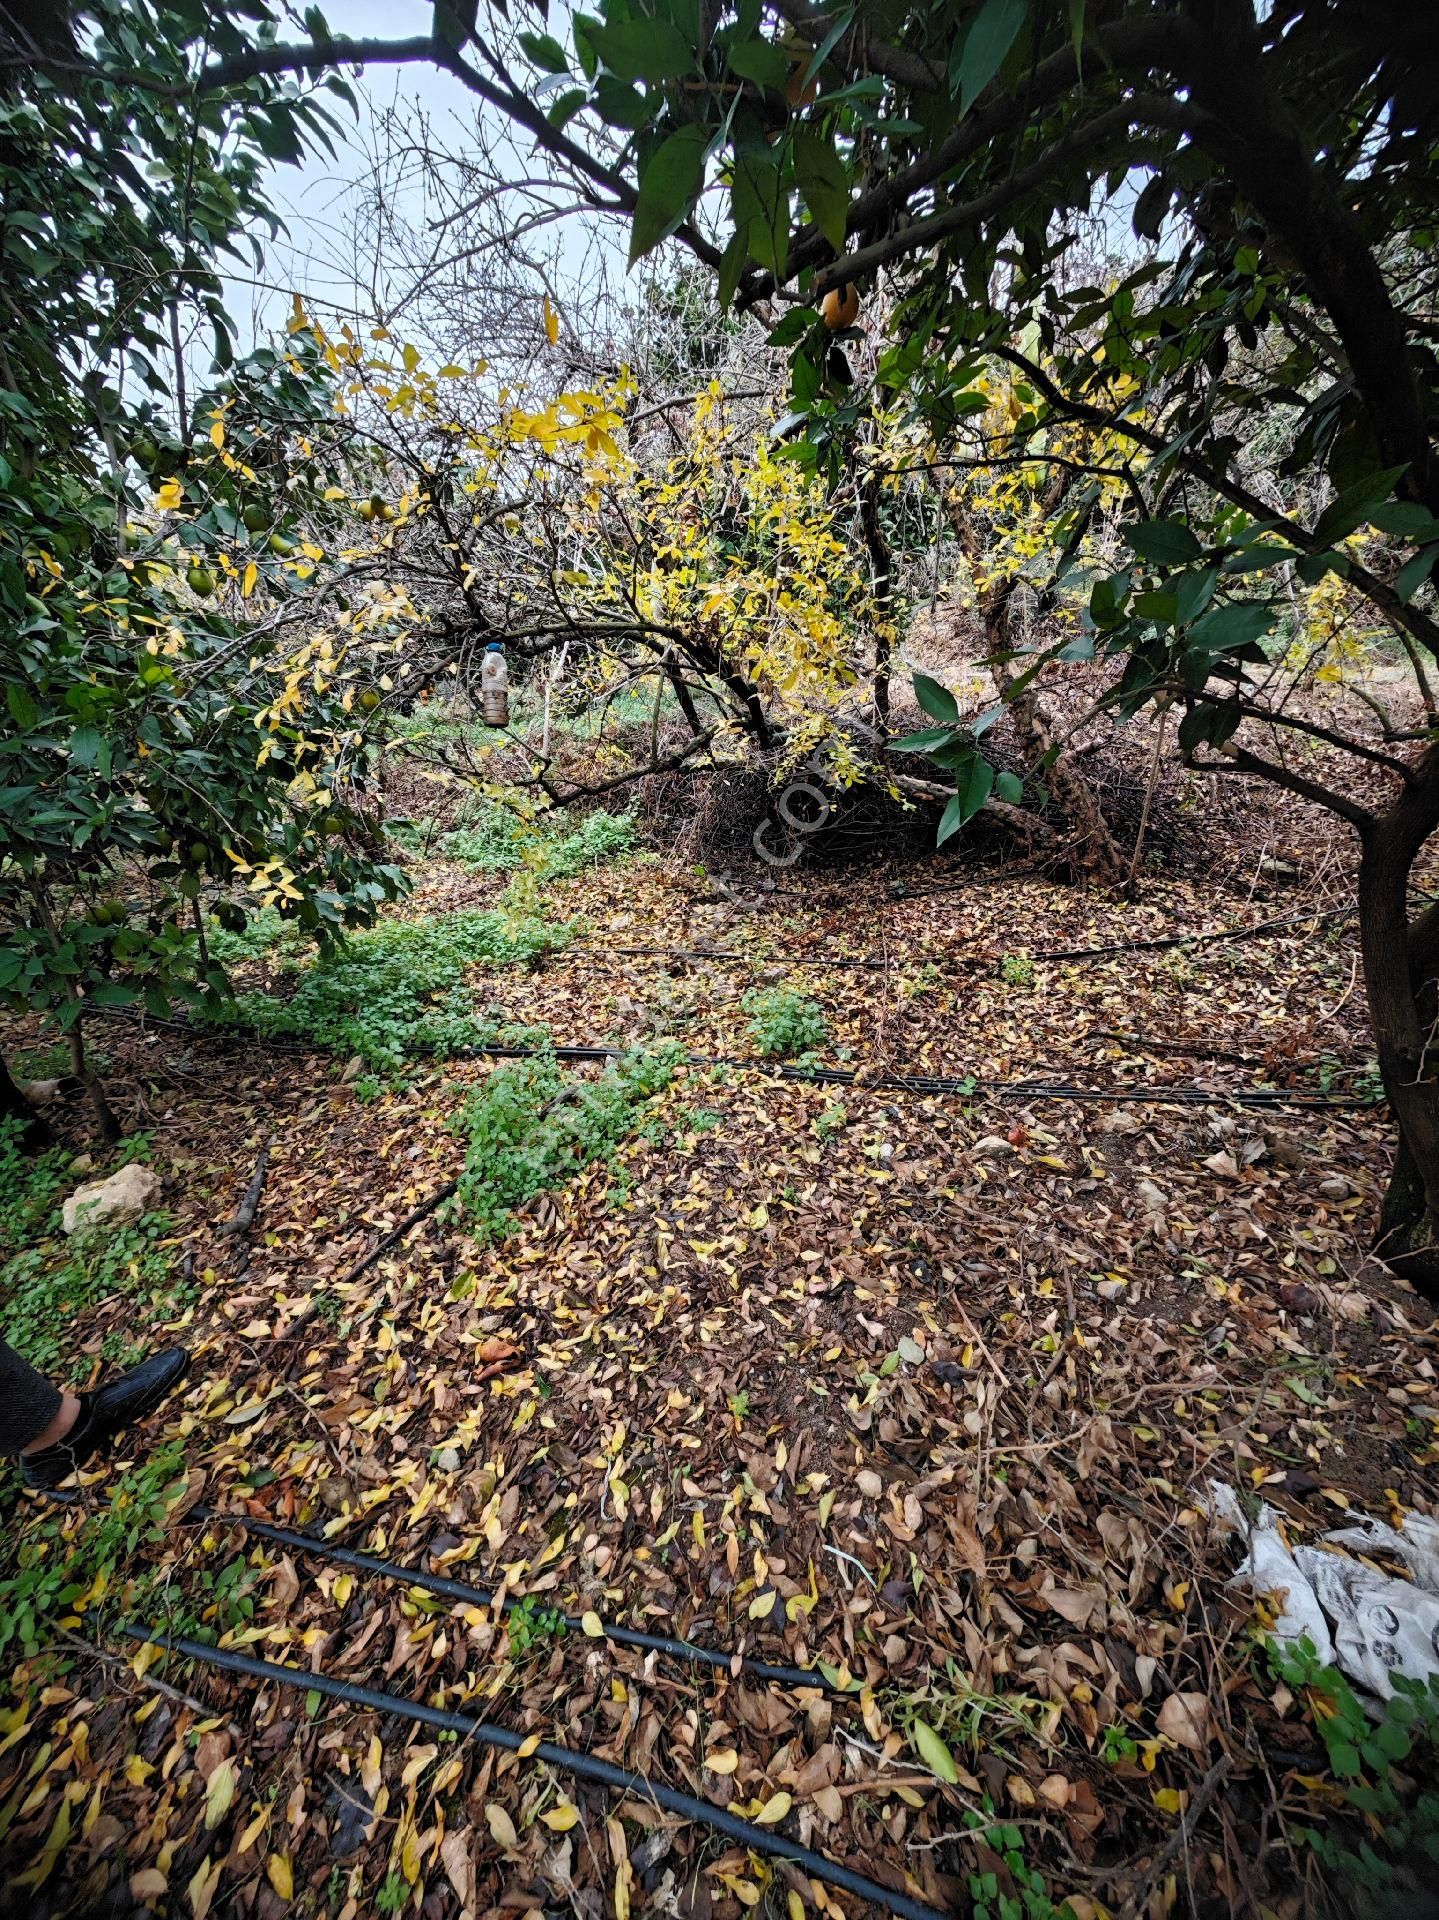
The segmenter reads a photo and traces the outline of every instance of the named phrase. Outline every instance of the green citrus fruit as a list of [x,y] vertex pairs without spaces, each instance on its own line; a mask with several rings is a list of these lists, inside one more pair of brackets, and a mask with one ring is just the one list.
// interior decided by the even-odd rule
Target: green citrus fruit
[[209,598],[215,592],[215,578],[208,568],[193,564],[188,570],[186,576],[187,585],[196,596],[202,598]]

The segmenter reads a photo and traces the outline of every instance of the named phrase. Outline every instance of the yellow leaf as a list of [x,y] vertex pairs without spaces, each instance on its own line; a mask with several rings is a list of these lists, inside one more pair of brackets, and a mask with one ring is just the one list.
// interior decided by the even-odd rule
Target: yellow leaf
[[541,1743],[541,1736],[537,1733],[529,1736],[523,1741],[516,1751],[519,1758],[528,1758],[536,1751]]
[[754,1817],[757,1824],[768,1825],[776,1824],[784,1818],[792,1806],[792,1797],[787,1791],[780,1791],[768,1798]]
[[558,1832],[568,1831],[576,1824],[579,1818],[578,1812],[574,1805],[568,1802],[562,1802],[554,1809],[544,1812],[540,1817],[551,1830]]
[[805,1910],[804,1904],[798,1893],[792,1888],[787,1891],[787,1908],[790,1920],[804,1920]]
[[126,1782],[133,1786],[143,1786],[149,1775],[155,1770],[153,1764],[146,1761],[138,1754],[132,1754],[127,1760],[124,1771]]
[[247,564],[242,581],[242,597],[249,598],[258,579],[258,570],[256,564],[252,561]]
[[212,425],[209,436],[213,445],[218,449],[223,447],[225,439],[225,430],[223,421],[216,419]]
[[241,1855],[248,1851],[266,1827],[269,1817],[268,1810],[263,1810],[254,1816],[241,1835],[234,1850],[237,1855]]
[[272,1887],[279,1898],[287,1902],[293,1898],[294,1889],[292,1868],[288,1856],[284,1854],[271,1854],[266,1861],[266,1873]]
[[175,510],[183,503],[183,490],[178,480],[172,479],[165,482],[154,494],[153,503],[157,510]]
[[552,345],[557,344],[559,333],[559,314],[546,293],[543,300],[544,325],[548,341]]
[[594,1638],[604,1638],[604,1629],[603,1624],[598,1614],[592,1610],[587,1610],[582,1616],[581,1624],[584,1633],[588,1636]]
[[187,1893],[194,1920],[206,1920],[221,1873],[221,1864],[212,1864],[208,1854],[187,1883]]
[[517,1835],[512,1821],[507,1811],[497,1803],[490,1802],[485,1806],[485,1817],[491,1833],[497,1845],[506,1850],[514,1849],[517,1845]]
[[727,1775],[732,1773],[737,1769],[739,1757],[735,1749],[718,1749],[706,1755],[704,1762],[705,1769],[716,1774]]
[[629,1920],[630,1910],[630,1868],[627,1860],[621,1862],[616,1872],[614,1902],[616,1920]]
[[233,1800],[236,1784],[235,1765],[232,1759],[227,1758],[216,1767],[210,1777],[207,1788],[204,1815],[204,1824],[207,1831],[213,1831],[228,1811]]
[[336,1578],[332,1590],[332,1597],[335,1604],[342,1607],[347,1603],[354,1586],[354,1576],[347,1572],[340,1575]]
[[748,1617],[752,1619],[766,1618],[772,1611],[778,1597],[776,1590],[771,1588],[757,1596],[750,1604],[748,1610]]
[[417,1835],[412,1826],[405,1834],[401,1849],[400,1862],[404,1878],[413,1886],[419,1878],[422,1861]]
[[1184,1796],[1180,1791],[1173,1788],[1154,1789],[1153,1797],[1156,1807],[1167,1813],[1176,1814],[1182,1810]]

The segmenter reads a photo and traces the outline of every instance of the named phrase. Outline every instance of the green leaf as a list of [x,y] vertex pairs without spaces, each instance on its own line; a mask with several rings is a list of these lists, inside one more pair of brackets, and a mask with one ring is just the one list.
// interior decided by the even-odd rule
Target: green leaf
[[1382,531],[1401,537],[1431,539],[1439,530],[1439,524],[1426,506],[1412,501],[1394,501],[1374,509],[1369,514],[1369,523]]
[[1213,653],[1246,645],[1257,640],[1271,629],[1275,616],[1274,609],[1264,602],[1234,602],[1215,607],[1194,624],[1190,631],[1190,638],[1193,645]]
[[588,97],[585,89],[576,87],[565,90],[552,104],[546,114],[546,120],[556,131],[562,131],[571,119],[585,104]]
[[1332,1771],[1341,1778],[1352,1778],[1361,1772],[1361,1762],[1359,1752],[1353,1744],[1342,1740],[1336,1740],[1330,1746],[1329,1752]]
[[844,248],[850,196],[850,181],[844,162],[831,143],[806,127],[795,132],[793,146],[796,182],[816,225],[838,255]]
[[1296,549],[1274,543],[1260,542],[1229,553],[1223,562],[1223,571],[1227,574],[1242,574],[1263,570],[1298,559]]
[[891,743],[891,752],[927,752],[948,744],[954,737],[951,728],[943,727],[922,730],[905,735]]
[[28,730],[36,725],[39,717],[38,706],[28,689],[13,681],[6,684],[6,702],[12,718],[18,727]]
[[767,40],[758,39],[741,42],[730,47],[728,54],[729,67],[733,73],[760,86],[777,91],[783,90],[789,75],[790,59],[784,49]]
[[[664,20],[646,17],[587,27],[588,40],[610,72],[624,81],[643,81],[652,85],[696,71],[695,54],[675,25]],[[697,128],[686,128],[684,132],[703,132]]]
[[1026,0],[986,0],[951,59],[950,78],[951,90],[958,88],[960,115],[967,113],[971,104],[995,76],[1014,42],[1026,16]]
[[816,49],[803,76],[803,85],[807,86],[814,80],[840,40],[849,31],[856,9],[851,7],[840,14]]
[[735,153],[731,189],[732,214],[736,230],[747,233],[749,250],[756,261],[778,277],[783,277],[789,234],[789,196],[784,190],[777,156],[767,148],[745,146]]
[[995,778],[995,791],[998,798],[1010,805],[1020,805],[1023,797],[1023,782],[1018,776],[1008,770],[998,772]]
[[950,798],[939,823],[936,836],[936,847],[941,846],[963,826],[964,818],[960,797],[956,794]]
[[989,798],[994,785],[995,773],[993,766],[976,753],[968,767],[959,769],[956,797],[960,803],[962,822],[968,820],[981,809]]
[[633,217],[629,265],[647,254],[683,222],[702,185],[709,144],[708,130],[698,126],[689,126],[668,137],[651,157],[641,178],[637,202]]
[[1328,572],[1333,571],[1342,578],[1348,577],[1348,558],[1331,548],[1318,553],[1306,553],[1296,561],[1296,571],[1300,579],[1307,585],[1316,585]]
[[1200,544],[1188,527],[1174,519],[1163,519],[1140,523],[1126,530],[1130,549],[1141,559],[1168,566],[1181,565],[1198,557],[1202,551]]
[[1075,53],[1077,66],[1081,64],[1085,11],[1085,0],[1068,0],[1068,10],[1071,38]]
[[954,697],[946,688],[929,676],[916,671],[912,677],[915,696],[921,708],[933,718],[953,727],[958,724],[960,716],[958,706]]
[[550,74],[562,74],[568,72],[568,59],[561,45],[550,34],[523,32],[518,35],[519,45],[538,68]]
[[1198,704],[1185,713],[1181,720],[1178,738],[1181,752],[1190,752],[1199,744],[1219,745],[1231,737],[1237,728],[1241,717],[1237,708],[1206,701]]
[[71,733],[68,744],[69,758],[74,765],[87,769],[94,767],[99,756],[102,740],[99,730],[95,726],[79,726]]
[[1343,490],[1320,517],[1313,530],[1315,539],[1328,545],[1368,522],[1373,511],[1388,499],[1395,484],[1408,468],[1400,466],[1365,476]]
[[1439,544],[1433,544],[1423,549],[1406,563],[1395,578],[1395,589],[1401,601],[1407,604],[1427,578],[1439,557]]
[[915,1719],[910,1728],[912,1742],[923,1763],[941,1780],[950,1784],[957,1784],[959,1777],[958,1767],[948,1748],[934,1729],[926,1721]]

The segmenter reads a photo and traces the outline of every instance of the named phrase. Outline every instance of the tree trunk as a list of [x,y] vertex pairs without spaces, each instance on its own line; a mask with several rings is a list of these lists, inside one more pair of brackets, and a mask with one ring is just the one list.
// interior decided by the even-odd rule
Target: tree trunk
[[1031,686],[1014,699],[1009,692],[1015,677],[996,658],[989,668],[1011,717],[1027,761],[1047,768],[1044,779],[1069,821],[1072,831],[1070,857],[1101,883],[1123,885],[1128,877],[1125,859],[1113,837],[1094,789],[1078,768],[1073,756],[1059,746],[1052,718]]
[[102,1138],[109,1144],[123,1138],[123,1130],[109,1104],[100,1081],[86,1058],[82,1022],[83,1016],[77,1012],[66,1034],[72,1073],[85,1089]]
[[1434,981],[1439,955],[1439,914],[1432,908],[1411,925],[1407,905],[1408,881],[1415,856],[1439,823],[1439,750],[1429,749],[1397,802],[1363,829],[1359,883],[1359,926],[1368,1002],[1382,1080],[1401,1137],[1383,1205],[1376,1254],[1428,1299],[1439,1304],[1439,1080],[1431,1050],[1436,1015]]
[[879,513],[879,477],[871,474],[862,483],[859,494],[859,506],[861,529],[871,566],[872,592],[877,617],[873,685],[873,708],[876,724],[882,735],[888,735],[890,718],[890,676],[892,645],[893,595],[892,556]]
[[[1003,663],[1013,646],[1010,630],[1010,608],[1017,580],[1002,579],[978,596],[992,678],[1011,718],[1025,759],[1033,766],[1045,766],[1045,782],[1063,810],[1072,828],[1071,860],[1101,883],[1121,886],[1126,882],[1127,864],[1111,833],[1096,794],[1073,757],[1060,746],[1052,717],[1040,699],[1032,683],[1013,699],[1010,691],[1017,676]],[[956,497],[945,495],[945,501],[956,536],[973,569],[982,552],[982,539]],[[1061,493],[1054,493],[1053,502],[1057,506]]]
[[12,1076],[4,1059],[0,1056],[0,1118],[13,1119],[19,1123],[21,1147],[28,1152],[38,1151],[52,1142],[53,1136],[46,1120],[29,1102]]

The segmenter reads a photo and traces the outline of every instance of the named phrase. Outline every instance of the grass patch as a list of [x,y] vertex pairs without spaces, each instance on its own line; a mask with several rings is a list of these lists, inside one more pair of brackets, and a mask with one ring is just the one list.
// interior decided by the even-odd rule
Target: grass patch
[[212,959],[228,972],[241,963],[258,959],[280,946],[284,960],[298,964],[312,944],[311,937],[293,920],[285,920],[276,908],[260,908],[250,915],[244,927],[237,931],[228,930],[215,923],[207,931],[207,943]]
[[636,842],[636,827],[632,815],[592,811],[572,830],[562,834],[543,822],[527,822],[508,808],[488,803],[473,820],[442,835],[435,844],[436,853],[475,872],[503,872],[528,867],[540,881],[566,879],[633,852]]
[[160,1243],[172,1228],[168,1217],[158,1213],[112,1235],[79,1234],[68,1238],[61,1233],[59,1199],[71,1182],[68,1153],[58,1148],[32,1158],[22,1154],[13,1122],[0,1123],[0,1246],[6,1255],[0,1269],[0,1333],[32,1366],[49,1373],[61,1366],[68,1346],[68,1322],[119,1295],[127,1296],[127,1321],[141,1325],[155,1318],[168,1318],[197,1292],[194,1286],[183,1287],[171,1277],[171,1259]]
[[494,968],[523,965],[567,942],[570,927],[493,911],[466,910],[421,920],[386,920],[318,954],[301,973],[294,993],[285,999],[256,991],[237,996],[232,1014],[267,1035],[293,1035],[345,1055],[358,1056],[377,1073],[395,1074],[415,1055],[444,1059],[493,1037],[493,1027],[476,1016],[465,974],[476,965]]
[[119,1610],[146,1613],[144,1586],[153,1585],[153,1575],[141,1585],[125,1577],[125,1564],[145,1544],[157,1544],[165,1538],[167,1513],[186,1487],[184,1449],[177,1443],[162,1448],[117,1481],[107,1505],[69,1511],[46,1507],[44,1519],[9,1538],[0,1586],[0,1657],[33,1657],[46,1648],[56,1623],[109,1596]]
[[675,1043],[628,1055],[610,1065],[596,1081],[568,1074],[550,1051],[496,1070],[468,1096],[456,1124],[468,1139],[465,1165],[457,1198],[474,1236],[482,1245],[504,1236],[516,1210],[542,1191],[558,1187],[596,1159],[609,1159],[622,1142],[637,1131],[648,1103],[669,1085],[683,1054]]
[[754,989],[744,996],[742,1004],[750,1018],[749,1033],[759,1052],[767,1058],[805,1053],[823,1046],[829,1038],[827,1023],[822,1009],[816,1001],[791,988]]

